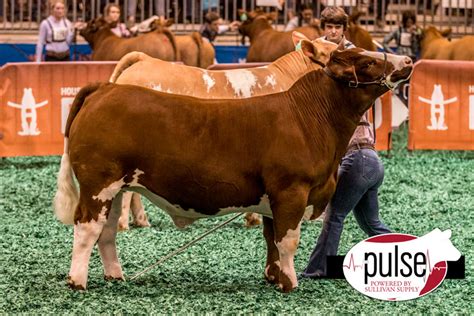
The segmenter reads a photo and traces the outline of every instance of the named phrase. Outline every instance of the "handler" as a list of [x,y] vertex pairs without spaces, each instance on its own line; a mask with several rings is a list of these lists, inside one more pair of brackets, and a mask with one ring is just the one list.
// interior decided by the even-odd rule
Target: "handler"
[[[383,182],[384,172],[383,165],[375,150],[375,144],[374,135],[368,119],[368,112],[366,112],[357,127],[350,141],[345,155],[342,159],[338,171],[338,179],[335,192],[327,207],[322,230],[304,272],[300,274],[299,278],[319,278],[327,276],[327,256],[336,256],[345,218],[354,209],[354,215],[361,229],[370,236],[392,232],[379,220],[378,189]],[[327,7],[321,14],[321,25],[325,34],[323,38],[339,45],[343,41],[345,49],[355,47],[352,43],[346,40],[343,34],[347,27],[348,17],[341,7]]]

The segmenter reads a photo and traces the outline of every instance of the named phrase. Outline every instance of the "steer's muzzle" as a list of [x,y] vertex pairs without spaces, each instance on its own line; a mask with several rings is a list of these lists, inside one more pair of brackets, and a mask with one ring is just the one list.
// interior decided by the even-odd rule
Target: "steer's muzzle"
[[401,82],[405,81],[409,79],[413,71],[413,62],[411,58],[407,56],[403,56],[403,58],[400,58],[399,63],[394,71],[387,77],[387,81],[394,87],[401,83]]

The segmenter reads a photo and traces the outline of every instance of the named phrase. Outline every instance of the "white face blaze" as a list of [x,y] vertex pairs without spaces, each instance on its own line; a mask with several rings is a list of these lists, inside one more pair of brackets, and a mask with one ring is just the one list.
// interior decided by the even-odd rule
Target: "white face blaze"
[[215,85],[215,80],[209,75],[207,71],[204,71],[202,78],[204,82],[205,83],[207,88],[207,92],[209,93],[211,88]]
[[[410,63],[407,63],[407,57],[409,60],[409,57],[401,55],[390,54],[386,54],[387,58],[387,62],[388,62],[392,64],[394,68],[394,72],[399,71],[410,65],[411,61],[411,59],[410,58]],[[383,53],[377,52],[366,51],[361,53],[363,55],[369,56],[384,61],[385,57]],[[392,82],[391,79],[391,74],[387,74],[387,82],[388,82],[390,86],[394,87],[399,83],[405,80],[401,80],[397,82]]]
[[225,75],[228,81],[231,85],[234,91],[236,97],[248,98],[252,96],[252,90],[257,83],[257,79],[255,75],[250,71],[246,69],[237,69],[239,70],[225,71]]

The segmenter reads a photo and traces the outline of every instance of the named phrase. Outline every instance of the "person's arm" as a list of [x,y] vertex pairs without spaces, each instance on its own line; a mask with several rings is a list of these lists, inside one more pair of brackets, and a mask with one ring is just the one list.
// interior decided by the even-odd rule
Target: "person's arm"
[[298,27],[298,18],[299,17],[295,16],[294,17],[290,19],[285,27],[284,31],[292,31]]
[[160,18],[165,16],[165,1],[163,0],[155,0],[156,12],[156,13]]
[[71,22],[67,19],[65,19],[68,31],[68,34],[66,38],[66,43],[67,41],[68,46],[71,46],[72,42],[74,38],[74,28]]
[[394,38],[395,40],[396,35],[398,31],[399,30],[396,30],[391,33],[387,34],[384,38],[383,42],[383,46],[385,50],[390,51],[388,50],[390,49],[388,45]]
[[223,25],[219,25],[218,34],[222,34],[228,31],[229,31],[230,27],[229,25],[221,24]]
[[47,27],[46,22],[47,21],[43,20],[40,25],[39,34],[37,43],[36,48],[36,56],[35,58],[36,62],[41,62],[42,58],[42,54],[44,45],[46,44],[47,32]]

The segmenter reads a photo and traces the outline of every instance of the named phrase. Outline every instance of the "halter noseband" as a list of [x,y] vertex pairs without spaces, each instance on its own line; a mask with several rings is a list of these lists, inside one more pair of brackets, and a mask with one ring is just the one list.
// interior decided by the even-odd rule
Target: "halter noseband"
[[[388,89],[392,90],[393,88],[389,83],[386,78],[387,78],[386,70],[387,66],[387,55],[384,51],[383,53],[384,57],[384,67],[382,76],[378,79],[373,81],[367,82],[359,82],[357,76],[354,65],[352,67],[353,72],[355,80],[351,80],[347,81],[349,87],[352,88],[356,88],[360,85],[368,85],[377,84],[381,86],[385,85]],[[333,79],[339,81],[344,81],[336,76],[327,66],[323,68],[323,69],[326,74]]]

